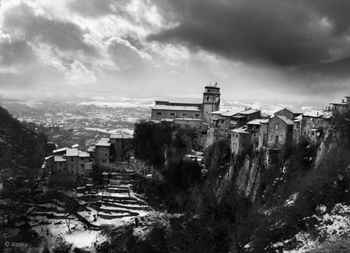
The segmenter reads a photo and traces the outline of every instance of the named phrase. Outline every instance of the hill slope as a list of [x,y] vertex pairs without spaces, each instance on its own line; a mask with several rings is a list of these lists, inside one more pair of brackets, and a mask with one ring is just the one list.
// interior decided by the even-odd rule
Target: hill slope
[[40,168],[47,149],[47,137],[43,134],[37,133],[27,128],[17,120],[12,117],[6,109],[0,107],[0,171],[6,170],[8,175],[13,175],[17,174],[21,171],[28,175],[32,175]]

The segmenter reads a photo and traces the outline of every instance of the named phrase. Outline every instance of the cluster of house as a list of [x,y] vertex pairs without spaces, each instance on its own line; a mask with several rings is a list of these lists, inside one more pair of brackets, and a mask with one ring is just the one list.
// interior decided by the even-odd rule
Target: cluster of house
[[133,154],[133,135],[113,134],[108,138],[102,138],[93,146],[89,147],[87,151],[80,150],[78,145],[74,145],[70,148],[67,147],[54,150],[50,156],[46,157],[42,168],[44,174],[49,174],[51,181],[58,182],[62,182],[66,180],[74,181],[81,176],[88,176],[91,172],[94,165],[100,168],[108,168],[112,167],[114,163],[128,161]]
[[306,137],[312,141],[316,141],[323,136],[329,131],[333,115],[345,113],[350,111],[350,96],[345,97],[341,103],[333,103],[324,110],[308,112],[303,114],[299,113],[295,113],[285,108],[274,112],[268,116],[262,117],[261,111],[250,108],[235,110],[220,110],[220,89],[216,84],[213,86],[206,86],[203,95],[202,103],[184,103],[164,101],[156,101],[152,111],[151,120],[156,123],[169,123],[179,128],[205,129],[207,136],[207,146],[219,139],[229,139],[231,144],[231,150],[236,155],[250,148],[255,149],[259,149],[264,148],[272,150],[280,150],[283,148],[288,148],[298,143],[302,137]]

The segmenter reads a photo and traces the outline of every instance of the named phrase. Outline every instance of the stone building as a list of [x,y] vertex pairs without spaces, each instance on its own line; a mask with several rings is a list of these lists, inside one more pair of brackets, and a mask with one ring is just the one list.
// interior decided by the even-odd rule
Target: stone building
[[134,139],[132,135],[122,134],[113,134],[108,138],[102,138],[96,143],[94,151],[94,157],[95,165],[102,168],[107,168],[111,167],[113,163],[118,162],[124,162],[129,160],[129,158],[133,156],[134,144]]
[[190,103],[182,103],[163,101],[155,101],[155,106],[153,106],[152,111],[151,119],[154,120],[173,119],[178,118],[182,118],[201,119],[202,117],[202,104]]
[[185,103],[179,102],[159,101],[155,101],[155,105],[152,107],[151,120],[154,121],[159,121],[169,120],[178,126],[186,128],[187,127],[191,127],[198,128],[198,124],[199,120],[203,123],[209,123],[210,114],[211,112],[219,110],[220,106],[220,89],[216,84],[213,86],[206,86],[204,89],[202,103]]
[[210,113],[214,111],[218,111],[220,108],[220,88],[219,88],[216,83],[215,86],[206,86],[203,95],[202,107],[203,119],[202,117],[203,122],[208,123],[210,122]]
[[313,142],[315,142],[324,136],[325,136],[329,129],[330,128],[332,115],[330,112],[322,111],[312,111],[306,113],[302,115],[301,126],[301,135],[307,138]]
[[235,155],[237,155],[246,150],[250,147],[251,143],[251,133],[244,127],[240,127],[242,128],[238,128],[231,130],[231,137],[230,141],[231,145],[231,152]]
[[344,114],[350,112],[350,96],[345,96],[345,98],[341,101],[343,102],[337,103],[331,103],[332,109],[333,114]]
[[242,127],[231,130],[231,140],[230,138],[231,146],[231,151],[236,155],[245,151],[250,148],[250,149],[254,150],[259,149],[260,131],[260,129],[263,124],[263,123],[267,123],[269,121],[266,119],[256,119],[249,121],[247,124]]
[[175,118],[173,122],[175,127],[185,129],[201,129],[202,124],[202,120],[201,119],[185,118]]
[[260,131],[261,126],[266,122],[267,124],[268,120],[269,119],[255,119],[253,120],[248,122],[247,125],[247,131],[251,133],[251,143],[252,147],[254,150],[259,149]]
[[96,143],[95,148],[94,161],[96,166],[103,168],[104,167],[108,167],[110,166],[111,154],[111,146],[110,139],[108,138],[102,138]]
[[134,143],[134,139],[132,135],[120,134],[114,134],[110,136],[111,149],[112,153],[114,150],[113,159],[116,163],[117,162],[127,161],[133,154]]
[[63,184],[68,183],[75,183],[79,177],[87,176],[91,173],[92,169],[93,160],[88,152],[82,151],[76,147],[74,148],[63,148],[54,150],[52,155],[45,158],[44,166],[50,177],[50,182]]
[[293,140],[293,134],[294,120],[295,114],[287,108],[283,108],[275,111],[273,113],[269,118],[261,122],[259,134],[259,140],[258,149],[263,148],[272,148],[279,149],[283,147],[288,146],[288,147],[292,146]]
[[293,112],[286,108],[283,108],[283,109],[275,111],[273,114],[275,116],[280,115],[278,116],[283,116],[288,119],[293,120],[295,116],[295,114]]
[[266,147],[272,149],[279,149],[288,148],[292,146],[293,140],[293,127],[294,123],[293,120],[289,119],[288,118],[284,116],[277,115],[269,119],[267,126],[267,142]]
[[250,108],[244,109],[239,109],[223,111],[216,111],[211,113],[210,122],[211,133],[213,133],[216,139],[225,138],[230,138],[230,133],[233,129],[242,127],[248,122],[252,120],[260,118],[261,114],[259,110],[255,110]]

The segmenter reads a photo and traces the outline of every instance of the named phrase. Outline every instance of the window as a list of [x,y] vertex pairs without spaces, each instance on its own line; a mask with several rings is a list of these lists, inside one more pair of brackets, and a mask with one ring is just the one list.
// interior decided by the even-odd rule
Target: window
[[279,125],[277,123],[275,126],[275,130],[278,130],[279,129]]
[[73,161],[73,156],[71,159],[72,163]]
[[208,102],[210,98],[209,97],[208,95],[206,99]]
[[104,157],[107,157],[107,153],[103,154],[106,156]]
[[188,115],[185,113],[183,113],[184,118],[186,116]]
[[197,119],[200,115],[199,114],[195,114],[195,116]]
[[171,116],[175,116],[175,113],[170,113]]
[[161,112],[157,112],[157,115],[161,115]]

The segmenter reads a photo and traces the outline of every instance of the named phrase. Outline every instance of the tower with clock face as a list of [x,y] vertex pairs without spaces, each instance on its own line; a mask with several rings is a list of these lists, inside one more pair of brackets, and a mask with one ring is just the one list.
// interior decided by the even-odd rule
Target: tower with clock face
[[202,111],[203,118],[203,122],[208,123],[210,122],[210,113],[216,111],[220,110],[220,88],[218,87],[216,82],[215,85],[206,86],[204,91],[203,94],[203,108],[202,106],[203,113]]

